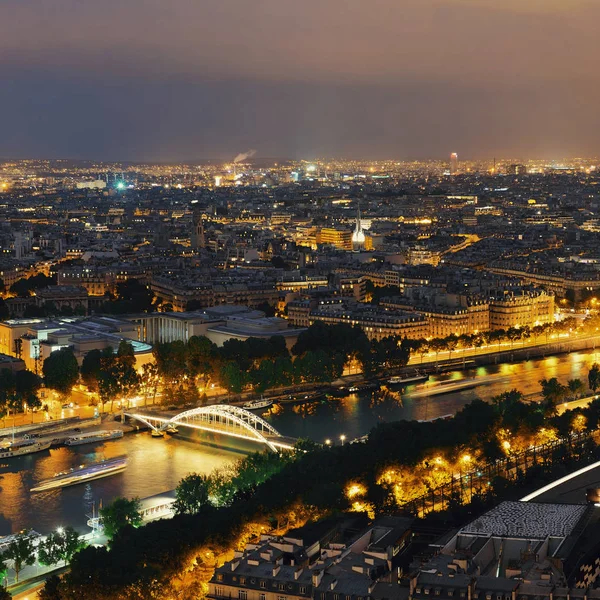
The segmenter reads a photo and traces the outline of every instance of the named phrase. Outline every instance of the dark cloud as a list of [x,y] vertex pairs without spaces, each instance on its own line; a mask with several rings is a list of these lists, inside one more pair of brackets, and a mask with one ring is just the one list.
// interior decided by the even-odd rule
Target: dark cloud
[[595,29],[600,7],[598,0],[506,0],[497,3],[486,0],[245,0],[22,0],[0,1],[0,109],[5,117],[0,137],[0,156],[22,155],[176,160],[212,156],[231,156],[248,147],[257,148],[261,156],[299,156],[335,155],[388,157],[441,156],[455,149],[463,155],[596,154],[599,124],[595,104],[600,88],[600,76],[596,67],[600,46]]

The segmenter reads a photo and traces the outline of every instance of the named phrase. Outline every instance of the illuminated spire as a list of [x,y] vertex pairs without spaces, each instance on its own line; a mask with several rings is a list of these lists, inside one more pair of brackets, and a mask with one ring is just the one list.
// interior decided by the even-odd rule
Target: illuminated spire
[[358,247],[364,246],[365,241],[365,237],[364,233],[362,229],[362,225],[360,209],[360,203],[357,209],[357,215],[355,229],[352,236],[352,240],[353,246],[360,246]]

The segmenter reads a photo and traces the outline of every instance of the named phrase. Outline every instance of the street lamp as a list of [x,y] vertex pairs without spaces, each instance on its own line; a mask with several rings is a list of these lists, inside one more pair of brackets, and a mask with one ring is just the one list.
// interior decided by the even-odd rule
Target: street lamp
[[331,445],[331,441],[330,439],[326,439],[325,441],[325,445],[329,447]]
[[341,436],[340,434],[340,439],[343,446],[344,444],[344,440],[345,442],[346,437],[343,433]]

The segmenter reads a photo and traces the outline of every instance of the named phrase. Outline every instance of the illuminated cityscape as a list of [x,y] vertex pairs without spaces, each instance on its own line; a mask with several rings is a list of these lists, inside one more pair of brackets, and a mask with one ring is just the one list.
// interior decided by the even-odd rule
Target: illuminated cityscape
[[591,1],[383,0],[222,2],[45,2],[32,0],[0,5],[0,113],[4,116],[0,140],[0,600],[456,600],[600,600],[600,158],[596,110],[599,3]]

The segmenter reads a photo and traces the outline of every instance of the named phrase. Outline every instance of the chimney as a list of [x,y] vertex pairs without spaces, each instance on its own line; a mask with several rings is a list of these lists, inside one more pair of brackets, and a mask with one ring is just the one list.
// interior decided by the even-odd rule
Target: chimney
[[230,563],[231,565],[231,570],[232,572],[236,570],[240,563],[240,561],[239,560],[235,560]]
[[323,577],[323,571],[319,570],[315,570],[312,575],[312,579],[313,587],[318,587],[320,584]]
[[297,580],[298,580],[300,576],[303,572],[303,568],[301,567],[294,570],[294,579]]
[[334,579],[330,584],[330,590],[334,590],[338,582],[337,583],[337,579]]
[[277,576],[280,571],[281,567],[282,566],[278,565],[274,567],[272,571],[272,576],[275,577]]

